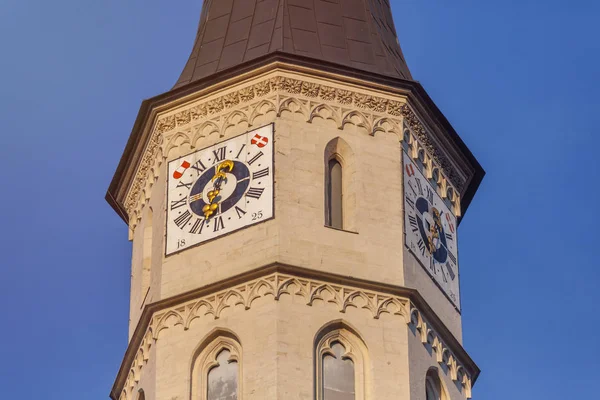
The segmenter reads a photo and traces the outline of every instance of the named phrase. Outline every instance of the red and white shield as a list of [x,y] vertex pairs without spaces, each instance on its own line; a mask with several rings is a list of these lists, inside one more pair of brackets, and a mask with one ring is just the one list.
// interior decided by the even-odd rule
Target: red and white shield
[[255,145],[260,148],[262,148],[266,146],[268,144],[269,140],[267,137],[261,136],[257,134],[255,134],[251,141],[251,144]]
[[185,172],[191,165],[189,162],[185,161],[183,161],[181,165],[173,174],[173,178],[178,179],[180,179],[183,175]]

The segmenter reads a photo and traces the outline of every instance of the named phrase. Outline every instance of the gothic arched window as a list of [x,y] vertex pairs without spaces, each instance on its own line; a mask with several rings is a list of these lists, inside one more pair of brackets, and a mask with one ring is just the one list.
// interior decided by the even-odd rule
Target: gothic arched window
[[207,400],[237,400],[238,368],[238,363],[236,359],[231,357],[231,352],[226,349],[222,349],[216,358],[216,365],[209,370],[207,380]]
[[355,180],[356,170],[354,155],[349,145],[342,139],[338,137],[330,141],[325,148],[325,162],[324,166],[325,170],[325,225],[329,227],[350,231],[355,231],[355,213],[357,205],[357,200],[355,188]]
[[327,198],[328,202],[327,206],[328,210],[328,218],[327,225],[339,229],[343,229],[343,203],[342,164],[336,159],[330,159],[328,166],[328,177]]
[[361,340],[352,332],[339,324],[334,324],[321,331],[317,338],[315,357],[316,381],[316,400],[365,400],[366,348]]
[[427,374],[426,379],[426,400],[446,400],[445,392],[442,387],[441,382],[437,374],[434,370],[430,370]]
[[211,340],[207,340],[209,344],[200,346],[197,358],[195,358],[192,370],[192,400],[238,400],[241,396],[241,370],[240,366],[241,350],[239,343],[233,335],[228,334],[223,336],[218,336]]
[[355,395],[354,362],[349,358],[344,356],[346,352],[346,348],[339,342],[334,342],[331,347],[331,353],[328,353],[323,356],[323,400],[355,400]]

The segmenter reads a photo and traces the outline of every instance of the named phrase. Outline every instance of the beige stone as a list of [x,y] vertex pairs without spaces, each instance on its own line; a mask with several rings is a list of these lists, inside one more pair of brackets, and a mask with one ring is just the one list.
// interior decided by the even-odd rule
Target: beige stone
[[[364,345],[364,378],[358,396],[367,399],[425,399],[425,377],[430,367],[438,370],[449,400],[470,398],[472,381],[479,371],[462,348],[461,316],[404,246],[402,148],[407,124],[397,105],[412,107],[407,97],[392,89],[299,71],[280,70],[275,68],[219,89],[200,93],[161,108],[148,123],[152,145],[146,146],[125,196],[133,243],[129,348],[111,395],[117,399],[134,399],[142,388],[147,400],[189,399],[199,382],[195,364],[200,345],[217,332],[228,332],[240,341],[240,399],[315,399],[316,336],[323,327],[336,323],[348,327]],[[274,121],[275,127],[275,218],[165,257],[166,177],[167,162],[196,149],[207,147],[226,139]],[[339,143],[334,148],[344,160],[345,227],[343,231],[326,227],[324,218],[326,153],[329,143]],[[286,92],[285,81],[312,83],[327,88],[321,98]],[[330,99],[330,89],[356,94],[356,99],[375,98],[374,110]],[[439,168],[444,188],[453,184],[428,153],[428,169]],[[412,144],[418,148],[418,136],[412,135]],[[252,98],[239,94],[254,91]]]

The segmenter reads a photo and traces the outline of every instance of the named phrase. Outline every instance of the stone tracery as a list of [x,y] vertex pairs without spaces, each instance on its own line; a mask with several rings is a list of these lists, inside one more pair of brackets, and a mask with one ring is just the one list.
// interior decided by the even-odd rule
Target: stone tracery
[[375,320],[386,314],[402,317],[408,326],[414,329],[423,344],[432,348],[436,362],[447,366],[451,379],[460,384],[464,388],[466,397],[471,398],[471,378],[464,367],[449,347],[413,303],[407,298],[345,285],[339,285],[277,272],[270,274],[221,291],[194,299],[172,307],[155,312],[151,317],[137,350],[128,367],[129,372],[123,385],[119,390],[121,394],[119,400],[129,399],[139,380],[141,371],[149,358],[151,347],[160,339],[162,331],[180,326],[187,331],[194,320],[208,316],[218,320],[224,311],[241,305],[245,310],[249,310],[256,299],[271,296],[278,301],[282,295],[299,296],[303,298],[308,306],[313,306],[317,300],[336,306],[340,313],[345,313],[348,307],[352,307],[367,310]]
[[[424,126],[404,99],[394,100],[287,77],[276,76],[209,100],[199,100],[172,113],[159,116],[154,126],[150,139],[127,194],[124,205],[129,217],[130,228],[134,231],[141,217],[142,210],[149,199],[151,188],[158,177],[161,165],[168,157],[171,150],[183,144],[195,147],[199,139],[215,134],[224,137],[230,128],[243,122],[250,128],[257,118],[272,112],[279,117],[283,111],[302,114],[307,122],[311,123],[318,117],[333,121],[338,129],[344,130],[345,125],[350,124],[363,128],[370,136],[380,131],[395,134],[400,142],[405,141],[405,131],[409,132],[412,143],[416,143],[414,157],[420,149],[426,150],[430,169],[437,165],[441,172],[440,180],[442,189],[454,187],[457,194],[463,189],[465,181],[440,149],[431,139]],[[443,197],[447,190],[442,190]]]

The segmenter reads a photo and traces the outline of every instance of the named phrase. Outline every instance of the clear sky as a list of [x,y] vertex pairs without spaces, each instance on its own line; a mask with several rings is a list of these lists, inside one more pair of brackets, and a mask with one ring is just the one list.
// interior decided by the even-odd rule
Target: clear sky
[[[600,275],[599,165],[597,158],[599,143],[600,2],[589,0],[430,1],[391,0],[400,40],[414,78],[420,81],[488,172],[460,228],[461,280],[465,347],[483,371],[474,389],[475,400],[598,398]],[[130,246],[125,225],[104,201],[104,195],[118,162],[142,100],[172,88],[190,52],[201,7],[201,0],[101,0],[2,0],[0,7],[0,167],[1,274],[0,281],[0,399],[106,399],[126,348],[127,336]]]

